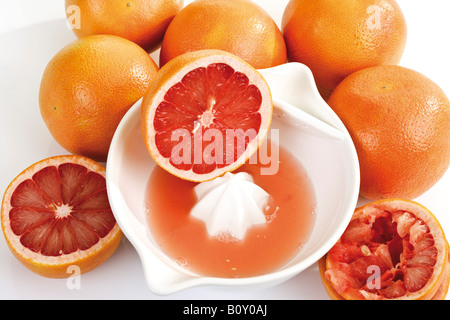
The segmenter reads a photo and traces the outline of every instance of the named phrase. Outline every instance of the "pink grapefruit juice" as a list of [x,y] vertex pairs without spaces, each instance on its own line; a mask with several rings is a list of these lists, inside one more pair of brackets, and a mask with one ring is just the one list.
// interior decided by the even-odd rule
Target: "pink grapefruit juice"
[[250,227],[242,240],[225,237],[211,237],[208,233],[204,222],[190,215],[190,212],[197,200],[194,189],[197,183],[180,179],[157,166],[153,169],[148,182],[146,193],[147,220],[153,238],[163,252],[191,271],[200,275],[231,278],[250,277],[271,272],[283,266],[296,256],[310,236],[315,218],[315,194],[311,183],[304,169],[298,160],[284,148],[279,146],[279,168],[275,175],[261,175],[261,167],[265,166],[258,160],[255,164],[248,163],[239,168],[236,172],[244,171],[252,175],[254,182],[271,195],[273,200],[265,209],[266,223]]

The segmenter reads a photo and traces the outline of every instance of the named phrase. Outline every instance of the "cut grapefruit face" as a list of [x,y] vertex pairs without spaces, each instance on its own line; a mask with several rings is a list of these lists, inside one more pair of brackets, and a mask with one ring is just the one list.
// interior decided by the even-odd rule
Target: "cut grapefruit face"
[[73,274],[67,269],[71,266],[78,266],[80,274],[89,271],[101,264],[115,251],[122,237],[122,233],[114,217],[107,197],[104,167],[88,158],[70,155],[49,158],[34,164],[17,176],[10,184],[4,194],[1,211],[2,230],[10,249],[19,261],[31,270],[43,276],[54,278],[64,278]]
[[152,157],[162,168],[183,179],[194,181],[206,181],[222,175],[239,167],[256,152],[266,136],[272,119],[272,101],[269,88],[265,80],[258,71],[241,59],[229,53],[218,50],[201,50],[183,54],[173,59],[158,72],[142,103],[142,133],[145,144]]
[[441,226],[431,212],[421,205],[413,201],[397,199],[388,199],[374,202],[357,209],[346,230],[334,247],[319,262],[319,267],[323,282],[328,293],[332,299],[343,299],[347,300],[360,299],[408,299],[412,300],[423,299],[444,299],[449,285],[449,279],[448,244]]

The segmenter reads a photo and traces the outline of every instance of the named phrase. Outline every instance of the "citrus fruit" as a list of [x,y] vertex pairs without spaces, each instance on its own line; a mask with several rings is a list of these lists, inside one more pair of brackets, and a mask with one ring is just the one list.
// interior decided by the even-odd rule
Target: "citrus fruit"
[[53,57],[46,67],[41,82],[39,98],[40,110],[43,119],[53,137],[64,148],[72,153],[86,156],[98,161],[105,161],[114,132],[122,117],[134,103],[142,97],[158,68],[146,51],[131,41],[113,35],[95,35],[76,40],[64,48]]
[[319,263],[319,267],[322,279],[326,289],[332,299],[343,299],[347,300],[358,299],[444,299],[448,288],[449,267],[448,256],[448,244],[443,230],[438,221],[430,211],[416,202],[402,199],[383,199],[368,204],[355,210],[352,218],[347,228],[339,240]]
[[156,162],[169,172],[183,179],[194,181],[206,181],[238,168],[258,149],[267,134],[272,118],[272,102],[269,87],[259,72],[243,60],[227,52],[218,50],[202,50],[186,53],[175,58],[161,68],[143,99],[141,121],[142,134],[146,147]]
[[407,31],[405,19],[400,8],[394,0],[365,0],[361,1],[349,0],[340,1],[330,0],[291,0],[285,9],[282,20],[282,29],[288,52],[288,60],[303,63],[310,68],[315,78],[319,91],[326,100],[332,91],[346,76],[360,69],[383,64],[396,64],[400,61],[406,42]]
[[335,89],[328,102],[347,128],[354,142],[360,163],[361,183],[360,187],[361,195],[369,199],[389,198],[396,197],[413,199],[421,195],[435,184],[445,174],[450,162],[450,102],[443,91],[432,81],[418,72],[399,66],[377,66],[359,71],[349,76]]
[[3,232],[10,249],[14,255],[21,263],[34,272],[45,277],[58,278],[68,277],[71,273],[67,273],[69,266],[78,266],[81,273],[87,272],[97,267],[113,254],[120,243],[122,234],[110,208],[106,190],[105,168],[91,159],[75,155],[51,157],[35,163],[18,175],[9,185],[4,195],[1,210],[1,223]]
[[167,29],[162,42],[160,54],[160,62],[162,66],[175,57],[185,52],[206,49],[218,49],[230,52],[245,60],[255,68],[266,68],[286,63],[286,47],[280,30],[269,14],[250,0],[197,0],[184,7],[172,21]]
[[[154,0],[150,1],[142,0],[129,0],[125,1],[119,0],[98,0],[94,1],[76,0],[66,0],[66,14],[69,21],[75,34],[78,38],[98,34],[106,34],[119,36],[134,42],[146,50],[151,51],[155,50],[161,43],[164,33],[173,17],[180,11],[183,6],[183,0]],[[76,6],[80,16],[75,15],[77,11],[71,6]]]

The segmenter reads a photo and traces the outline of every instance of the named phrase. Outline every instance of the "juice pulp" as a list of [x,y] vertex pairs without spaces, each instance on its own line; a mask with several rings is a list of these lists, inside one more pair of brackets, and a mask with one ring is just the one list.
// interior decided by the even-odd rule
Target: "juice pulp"
[[192,272],[206,276],[225,277],[231,278],[256,276],[273,271],[287,263],[298,254],[311,233],[315,218],[315,195],[310,181],[302,165],[284,148],[279,146],[279,168],[277,173],[272,175],[261,175],[260,167],[268,167],[259,162],[254,164],[246,163],[235,172],[244,171],[252,175],[254,182],[271,195],[278,208],[266,215],[266,223],[250,227],[241,241],[227,237],[210,237],[204,222],[190,215],[191,210],[197,201],[194,189],[197,183],[183,180],[156,166],[151,173],[146,190],[146,204],[148,224],[154,240],[167,255]]

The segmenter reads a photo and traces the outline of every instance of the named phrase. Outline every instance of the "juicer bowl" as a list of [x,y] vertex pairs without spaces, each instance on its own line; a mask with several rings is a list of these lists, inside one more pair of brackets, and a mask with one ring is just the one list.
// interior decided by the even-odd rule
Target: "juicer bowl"
[[311,71],[305,65],[298,63],[287,63],[270,69],[259,70],[268,83],[272,93],[274,108],[271,129],[279,129],[279,143],[290,151],[300,162],[305,169],[313,185],[316,197],[315,220],[313,229],[309,238],[295,258],[279,269],[263,275],[245,278],[225,278],[207,277],[191,272],[163,253],[153,238],[147,225],[145,199],[146,186],[151,172],[156,164],[148,153],[141,136],[140,122],[141,100],[136,103],[123,118],[114,135],[109,152],[106,167],[107,190],[112,210],[120,227],[137,252],[141,260],[147,284],[151,291],[159,295],[168,295],[194,286],[243,287],[266,287],[275,285],[290,279],[315,263],[334,245],[346,228],[357,204],[359,191],[359,166],[356,152],[350,136],[341,121],[321,97],[317,90]]

